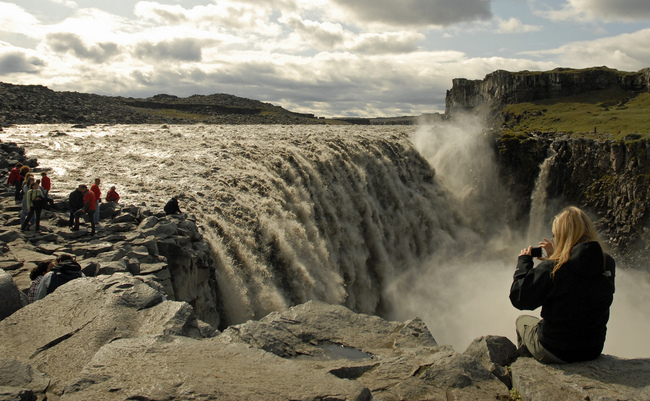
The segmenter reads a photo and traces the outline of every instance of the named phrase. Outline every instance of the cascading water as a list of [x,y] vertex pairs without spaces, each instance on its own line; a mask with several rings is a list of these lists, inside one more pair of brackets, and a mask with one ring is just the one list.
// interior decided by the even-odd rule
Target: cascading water
[[529,218],[529,225],[527,237],[529,243],[537,245],[540,238],[550,238],[550,234],[549,221],[547,213],[547,190],[549,183],[550,170],[556,158],[556,153],[549,146],[549,155],[540,166],[540,173],[536,180],[534,189],[531,195],[531,206]]
[[[181,209],[194,215],[213,251],[217,289],[207,288],[210,283],[194,283],[196,293],[207,299],[218,291],[222,323],[238,323],[312,299],[343,304],[357,311],[376,314],[402,321],[417,316],[422,317],[439,343],[450,344],[462,352],[472,339],[489,334],[513,337],[517,311],[509,304],[508,291],[518,251],[528,245],[525,226],[511,231],[507,226],[511,204],[497,178],[492,146],[478,123],[458,127],[448,124],[439,127],[213,126],[96,126],[77,130],[66,126],[17,126],[5,128],[1,140],[18,142],[45,167],[51,168],[54,196],[66,197],[79,183],[88,183],[100,176],[105,188],[116,184],[124,202],[161,209],[170,196],[181,194]],[[649,355],[644,335],[650,330],[646,317],[650,312],[650,281],[645,273],[620,270],[606,352],[633,357]]]

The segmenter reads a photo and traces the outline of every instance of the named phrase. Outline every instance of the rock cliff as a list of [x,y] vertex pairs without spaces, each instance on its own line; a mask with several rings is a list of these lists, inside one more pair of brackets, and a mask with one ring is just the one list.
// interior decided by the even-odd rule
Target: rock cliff
[[486,113],[488,117],[494,117],[504,105],[538,100],[576,95],[615,87],[619,87],[627,91],[638,92],[650,90],[650,69],[647,68],[634,73],[628,72],[622,72],[604,67],[577,70],[566,68],[559,68],[545,72],[533,72],[529,71],[513,72],[498,70],[489,74],[482,80],[470,80],[462,78],[453,79],[453,85],[446,95],[446,116],[453,116],[461,112],[477,112]]
[[556,136],[532,135],[526,139],[503,137],[497,141],[497,158],[502,176],[511,192],[521,201],[519,217],[527,220],[531,205],[530,198],[542,164],[548,157],[546,187],[542,188],[549,206],[546,211],[545,221],[550,221],[553,214],[566,205],[579,205],[591,213],[604,238],[619,253],[635,260],[640,258],[647,259],[647,252],[650,247],[650,238],[647,227],[650,222],[650,206],[648,190],[650,186],[650,145],[647,140],[612,141]]

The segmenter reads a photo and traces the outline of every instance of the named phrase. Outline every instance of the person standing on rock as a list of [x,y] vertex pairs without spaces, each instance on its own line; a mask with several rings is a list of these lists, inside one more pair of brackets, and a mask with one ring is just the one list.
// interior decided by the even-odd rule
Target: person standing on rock
[[99,212],[100,208],[99,205],[101,202],[101,192],[99,187],[100,181],[101,183],[100,178],[96,178],[93,185],[91,186],[90,190],[94,193],[96,202],[94,221],[95,225],[99,223]]
[[28,203],[26,195],[31,188],[31,186],[35,181],[32,173],[27,173],[22,183],[22,208],[20,216],[21,220],[21,226],[24,222],[29,210]]
[[13,186],[15,190],[15,201],[17,202],[21,200],[21,189],[22,185],[21,180],[20,170],[22,167],[22,163],[18,162],[10,171],[7,184],[9,186]]
[[85,277],[81,270],[81,267],[71,255],[64,254],[59,256],[49,272],[41,279],[38,289],[36,293],[35,300],[39,300],[52,293],[59,287],[64,284],[75,279]]
[[51,180],[47,174],[46,172],[41,172],[41,185],[46,192],[43,194],[47,197],[49,192],[51,188]]
[[22,224],[21,229],[22,231],[26,231],[31,219],[35,216],[35,231],[40,231],[40,217],[44,202],[44,197],[41,191],[37,182],[32,182],[31,189],[27,192],[26,199],[28,211],[27,215]]
[[84,194],[83,200],[84,204],[84,210],[88,215],[89,220],[91,224],[91,231],[90,235],[93,236],[95,235],[95,220],[94,220],[97,203],[94,192],[88,189],[86,185],[82,185],[81,188]]
[[614,292],[615,260],[603,251],[603,244],[598,238],[593,221],[578,207],[569,207],[556,216],[551,227],[554,239],[541,241],[540,245],[548,254],[537,267],[533,266],[532,245],[521,251],[510,292],[510,301],[519,310],[534,310],[541,306],[541,320],[533,316],[521,315],[516,322],[517,341],[521,352],[528,351],[536,359],[544,363],[570,363],[595,359],[600,355],[604,346],[608,321]]
[[[81,185],[69,194],[69,211],[70,213],[69,226],[73,231],[78,231],[80,223],[80,216],[83,212],[84,202],[84,192]],[[81,213],[77,212],[81,211]]]

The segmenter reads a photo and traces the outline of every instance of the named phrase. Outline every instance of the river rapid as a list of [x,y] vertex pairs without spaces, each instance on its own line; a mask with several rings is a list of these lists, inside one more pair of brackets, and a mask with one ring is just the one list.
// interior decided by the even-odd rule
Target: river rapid
[[[489,145],[477,123],[451,127],[361,126],[101,125],[73,129],[68,125],[28,125],[8,127],[0,135],[3,141],[17,142],[50,173],[53,196],[66,197],[80,183],[90,184],[98,176],[103,194],[114,184],[124,204],[145,204],[152,210],[160,209],[171,196],[179,196],[181,210],[194,216],[212,250],[224,324],[232,324],[262,317],[271,312],[314,299],[345,305],[354,310],[403,321],[419,315],[427,324],[437,341],[462,352],[473,339],[488,334],[507,336],[514,341],[514,320],[520,313],[509,304],[508,291],[519,250],[527,246],[528,227],[508,228],[508,205],[518,200],[507,199],[498,181]],[[650,357],[650,349],[645,334],[650,331],[650,281],[646,272],[620,267],[605,352],[625,357]],[[537,222],[540,237],[551,229]]]

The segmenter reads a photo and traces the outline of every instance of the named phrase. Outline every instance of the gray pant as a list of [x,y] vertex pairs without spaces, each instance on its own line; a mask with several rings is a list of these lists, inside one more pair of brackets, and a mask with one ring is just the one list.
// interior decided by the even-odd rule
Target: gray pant
[[521,315],[516,319],[517,347],[525,346],[535,359],[543,363],[549,364],[566,363],[546,350],[544,348],[539,341],[539,325],[540,319],[527,315]]

